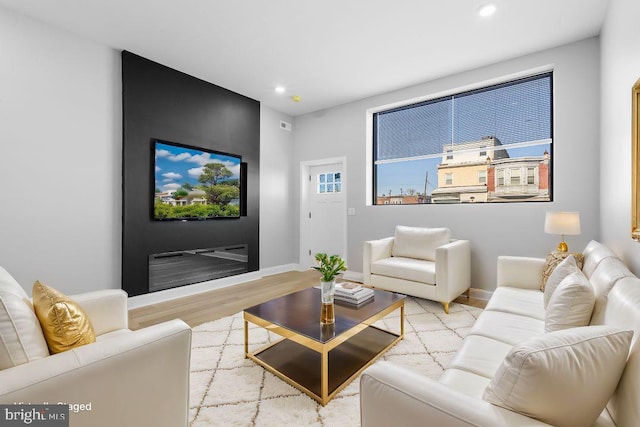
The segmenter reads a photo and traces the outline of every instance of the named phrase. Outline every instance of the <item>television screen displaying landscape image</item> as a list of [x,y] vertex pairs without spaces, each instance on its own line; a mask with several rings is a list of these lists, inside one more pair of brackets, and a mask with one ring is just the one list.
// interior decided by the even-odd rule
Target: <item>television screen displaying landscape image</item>
[[240,216],[240,169],[241,157],[229,154],[162,141],[154,140],[154,193],[153,216],[154,220],[198,220],[218,218],[234,218]]

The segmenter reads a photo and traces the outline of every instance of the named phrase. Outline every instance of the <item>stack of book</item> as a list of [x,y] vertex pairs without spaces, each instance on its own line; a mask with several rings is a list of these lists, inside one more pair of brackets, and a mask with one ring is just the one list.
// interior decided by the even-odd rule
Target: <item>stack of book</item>
[[335,287],[334,299],[339,302],[343,302],[352,305],[358,306],[370,301],[374,298],[374,293],[373,289],[367,288],[355,283],[337,283]]

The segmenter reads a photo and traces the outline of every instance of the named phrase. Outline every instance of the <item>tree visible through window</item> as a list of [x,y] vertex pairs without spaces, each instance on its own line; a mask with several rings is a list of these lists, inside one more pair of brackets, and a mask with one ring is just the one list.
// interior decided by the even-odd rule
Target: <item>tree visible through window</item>
[[387,204],[552,201],[551,166],[553,149],[552,120],[553,115],[552,88],[553,74],[549,72],[471,91],[379,112],[373,115],[374,180],[374,204]]

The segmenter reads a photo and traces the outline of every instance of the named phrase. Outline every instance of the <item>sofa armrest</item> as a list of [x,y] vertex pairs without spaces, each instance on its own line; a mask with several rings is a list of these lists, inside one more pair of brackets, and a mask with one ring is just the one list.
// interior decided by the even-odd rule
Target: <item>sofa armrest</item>
[[446,385],[418,374],[407,369],[387,362],[378,362],[365,370],[361,376],[360,387],[361,427],[411,426],[456,427],[471,426],[496,427],[519,426],[549,426],[539,421],[491,404],[483,400],[470,397]]
[[435,262],[436,274],[436,295],[439,302],[448,303],[470,288],[470,242],[467,240],[456,240],[436,248],[436,258]]
[[116,289],[109,289],[78,294],[70,296],[86,311],[93,326],[97,336],[119,329],[128,329],[127,293],[122,290]]
[[189,381],[191,330],[181,319],[172,321],[125,333],[12,368],[0,371],[0,403],[9,404],[16,402],[43,403],[91,404],[90,410],[70,413],[70,426],[85,426],[100,427],[127,426],[186,427],[188,422],[189,400]]
[[543,271],[545,260],[540,258],[507,256],[499,256],[497,262],[497,287],[506,286],[527,289],[539,289]]
[[363,249],[363,284],[370,284],[371,270],[371,263],[372,263],[378,260],[391,257],[394,237],[385,238],[376,240],[365,241]]

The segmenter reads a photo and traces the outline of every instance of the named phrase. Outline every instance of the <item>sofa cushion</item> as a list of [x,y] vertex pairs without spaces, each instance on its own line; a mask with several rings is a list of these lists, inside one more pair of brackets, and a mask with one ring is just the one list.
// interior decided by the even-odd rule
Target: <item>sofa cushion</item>
[[595,301],[595,296],[593,288],[590,282],[582,272],[578,271],[565,277],[553,293],[547,307],[545,318],[545,332],[551,332],[563,329],[588,325],[591,317]]
[[[606,406],[618,426],[640,426],[640,406],[638,402],[640,394],[640,341],[637,337],[640,337],[640,281],[637,277],[621,278],[608,294],[606,304],[599,320],[608,326],[626,330],[633,329],[635,334],[628,360],[614,395]],[[592,316],[592,325],[594,320]]]
[[521,413],[557,427],[581,427],[593,425],[615,390],[626,363],[633,332],[604,326],[588,326],[554,332],[528,340],[512,349],[485,391],[483,398],[490,403]]
[[33,287],[33,300],[34,308],[49,349],[52,354],[69,350],[96,341],[94,330],[89,318],[81,306],[67,296],[52,288],[36,281]]
[[11,292],[0,290],[0,370],[16,366],[49,356],[49,352],[40,325],[31,305],[24,299]]
[[541,320],[545,320],[545,311],[543,305],[543,293],[527,289],[515,288],[503,286],[496,288],[486,306],[484,311],[500,311],[519,315]]
[[467,335],[462,345],[448,365],[447,370],[452,368],[465,371],[490,379],[492,378],[506,356],[512,348],[512,345],[486,337],[478,335]]
[[483,394],[491,379],[486,377],[465,371],[452,368],[447,368],[438,381],[470,397],[477,399],[482,399]]
[[612,257],[616,257],[615,253],[605,246],[597,242],[593,241],[584,249],[583,253],[585,256],[585,260],[584,265],[582,269],[587,278],[591,279],[591,276],[598,266],[604,259]]
[[544,320],[540,320],[525,316],[497,311],[484,311],[479,317],[471,329],[468,335],[478,335],[493,339],[511,345],[515,345],[532,337],[544,334]]
[[436,276],[435,263],[431,261],[420,260],[412,258],[400,257],[392,257],[376,261],[371,264],[371,273],[373,274],[386,276],[424,283],[436,284]]
[[544,291],[544,308],[546,309],[552,294],[563,279],[568,276],[568,275],[579,271],[573,256],[569,256],[558,264],[551,274],[546,284]]
[[450,230],[447,228],[424,228],[418,227],[396,226],[392,251],[392,256],[397,257],[403,257],[435,261],[436,252],[436,248],[449,243],[450,239]]
[[547,280],[555,269],[563,260],[569,256],[573,256],[576,263],[578,269],[582,269],[584,262],[584,254],[575,254],[564,252],[552,252],[547,255],[542,273],[541,281],[540,285],[540,289],[544,292]]

